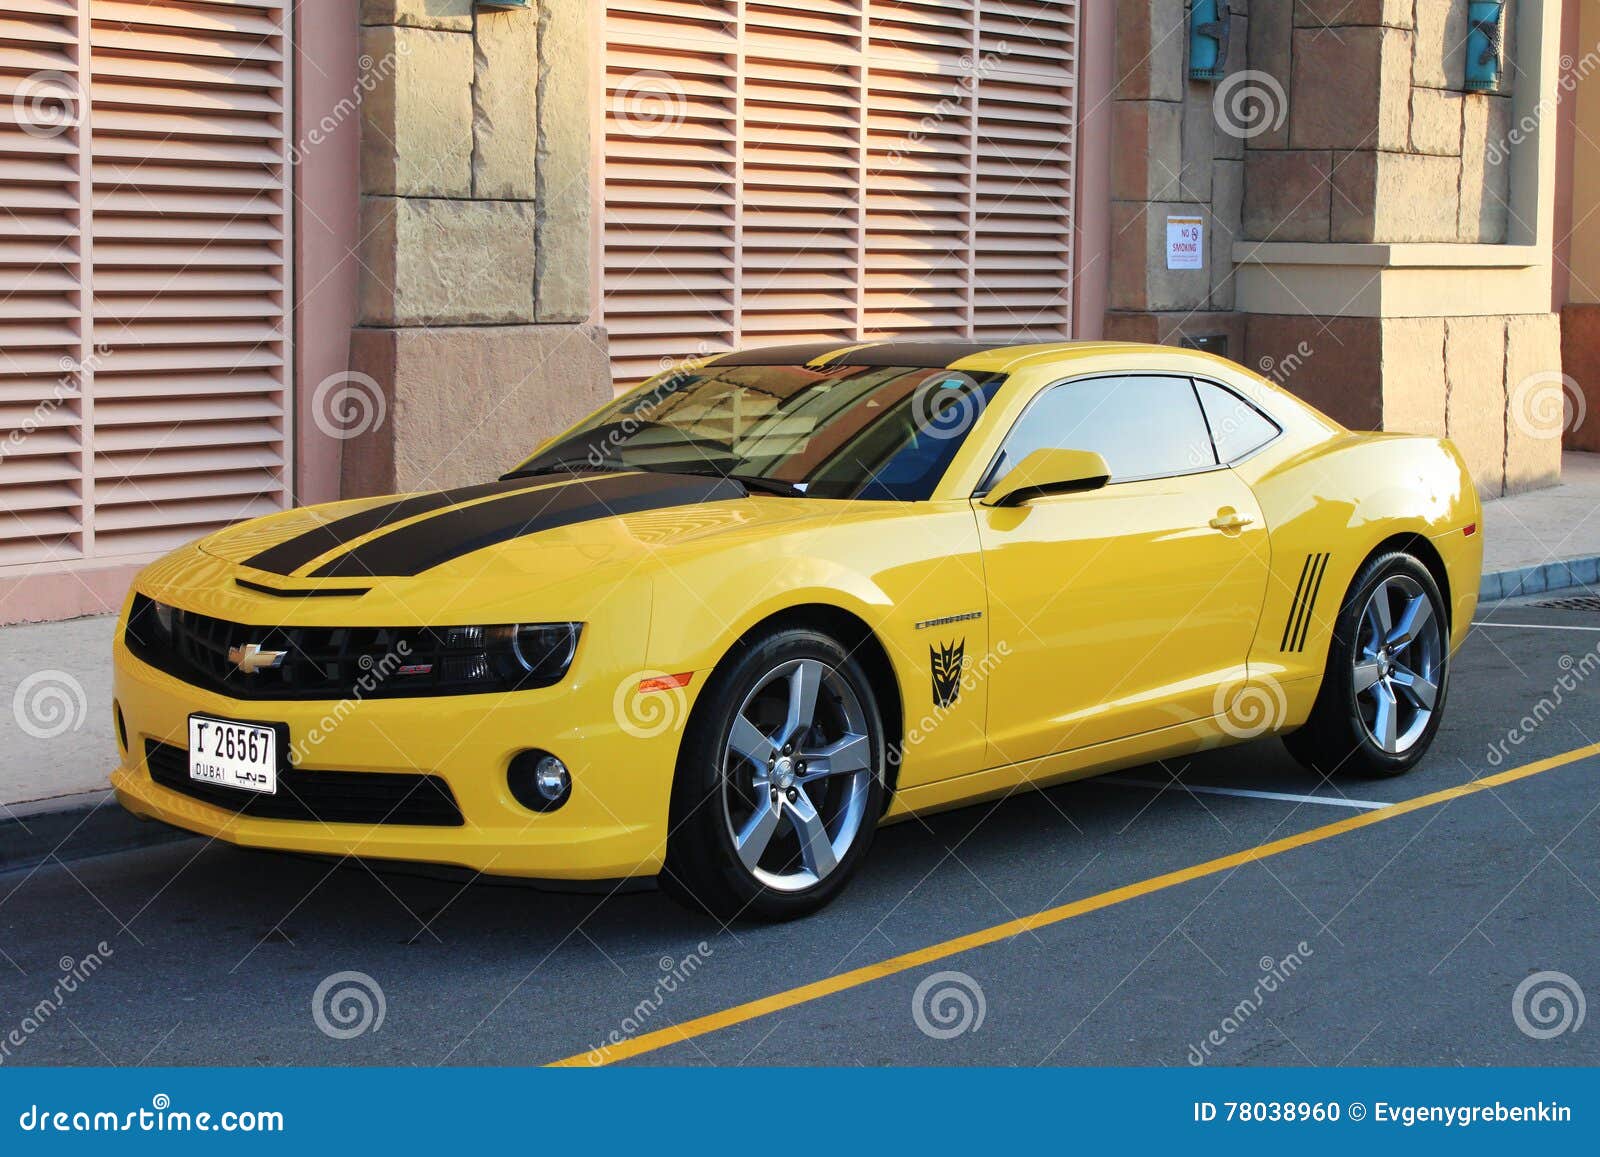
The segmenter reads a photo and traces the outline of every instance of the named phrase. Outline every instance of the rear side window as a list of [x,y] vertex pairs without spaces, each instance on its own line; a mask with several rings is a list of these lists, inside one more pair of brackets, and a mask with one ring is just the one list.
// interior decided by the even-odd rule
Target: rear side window
[[985,483],[986,489],[1029,454],[1040,449],[1068,449],[1096,451],[1107,460],[1113,483],[1141,478],[1189,472],[1217,466],[1212,442],[1190,379],[1161,376],[1130,376],[1088,379],[1049,387],[1031,404],[1009,436]]
[[1196,381],[1196,387],[1221,463],[1234,462],[1269,442],[1280,432],[1279,427],[1250,403],[1231,391],[1208,381]]

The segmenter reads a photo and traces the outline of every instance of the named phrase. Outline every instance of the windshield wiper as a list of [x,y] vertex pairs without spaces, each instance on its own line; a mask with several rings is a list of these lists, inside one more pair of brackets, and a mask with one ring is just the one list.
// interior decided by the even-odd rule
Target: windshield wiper
[[586,459],[564,459],[514,471],[501,476],[501,481],[563,473],[576,474],[590,472],[632,472],[638,468],[613,459],[597,463]]
[[698,470],[678,468],[662,469],[660,472],[717,479],[726,479],[743,485],[746,489],[779,496],[800,498],[806,496],[806,484],[784,481],[760,476],[737,473],[727,473],[711,470]]

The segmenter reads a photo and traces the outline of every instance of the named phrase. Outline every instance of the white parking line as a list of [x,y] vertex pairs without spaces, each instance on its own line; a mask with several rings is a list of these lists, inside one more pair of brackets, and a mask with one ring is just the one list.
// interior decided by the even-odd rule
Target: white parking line
[[1554,624],[1532,624],[1484,621],[1474,621],[1471,625],[1475,627],[1498,627],[1503,628],[1594,632],[1600,631],[1600,626],[1589,626]]
[[1393,806],[1386,802],[1359,800],[1333,796],[1315,796],[1193,784],[1180,781],[1159,782],[1116,776],[1097,777],[1097,782],[1123,786],[1161,790],[1170,788],[1193,793],[1239,797],[1343,807],[1361,810],[1375,810]]

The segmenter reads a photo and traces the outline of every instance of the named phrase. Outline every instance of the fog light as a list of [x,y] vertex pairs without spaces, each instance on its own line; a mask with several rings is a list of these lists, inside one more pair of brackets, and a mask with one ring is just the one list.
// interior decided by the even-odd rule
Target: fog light
[[566,795],[570,789],[570,775],[564,764],[555,756],[547,755],[539,759],[535,766],[535,785],[540,795],[552,803]]
[[512,759],[508,771],[508,788],[521,805],[535,811],[552,811],[562,806],[570,796],[572,783],[569,770],[559,758],[545,751],[529,750],[520,753]]

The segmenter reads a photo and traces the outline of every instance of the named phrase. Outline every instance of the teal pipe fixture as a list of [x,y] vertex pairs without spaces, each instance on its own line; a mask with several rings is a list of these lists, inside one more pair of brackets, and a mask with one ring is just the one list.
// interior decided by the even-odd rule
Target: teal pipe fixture
[[1190,79],[1202,81],[1215,81],[1225,78],[1230,35],[1230,13],[1228,0],[1192,0],[1190,15]]
[[1465,86],[1468,91],[1493,92],[1500,88],[1503,69],[1503,49],[1505,6],[1504,0],[1469,0],[1469,32],[1466,47],[1466,63]]

